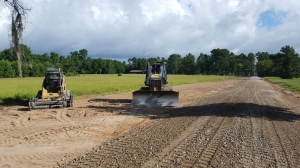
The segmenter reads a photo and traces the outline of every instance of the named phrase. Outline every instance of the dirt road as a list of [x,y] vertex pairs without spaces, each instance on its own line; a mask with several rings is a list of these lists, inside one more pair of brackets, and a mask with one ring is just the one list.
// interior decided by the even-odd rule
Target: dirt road
[[177,108],[129,107],[131,93],[98,97],[87,97],[76,100],[75,107],[67,109],[52,109],[28,111],[23,107],[1,107],[0,124],[0,167],[118,167],[300,167],[300,99],[289,93],[256,77],[245,80],[234,80],[223,82],[178,86],[173,89],[180,91],[180,101],[184,107]]

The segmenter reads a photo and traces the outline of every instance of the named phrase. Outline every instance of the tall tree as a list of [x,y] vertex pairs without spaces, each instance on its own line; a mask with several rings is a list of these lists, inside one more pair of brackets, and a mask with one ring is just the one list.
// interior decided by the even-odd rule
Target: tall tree
[[213,68],[213,70],[215,74],[226,75],[230,70],[230,59],[232,55],[235,55],[232,53],[230,53],[230,51],[226,49],[222,49],[216,48],[218,49],[213,49],[211,52],[211,57]]
[[59,54],[54,52],[50,52],[50,56],[51,62],[53,66],[58,67],[59,65],[60,59],[59,58]]
[[299,65],[298,61],[299,55],[295,52],[294,48],[287,45],[281,48],[280,53],[278,53],[279,61],[280,59],[279,77],[286,79],[290,79],[296,77],[296,76],[298,73]]
[[101,74],[104,73],[104,70],[106,66],[106,62],[105,60],[101,58],[97,58],[96,60],[95,58],[92,64],[93,68],[92,67],[93,73],[97,74]]
[[114,61],[110,59],[106,59],[106,65],[105,72],[108,74],[112,74],[116,73]]
[[88,51],[86,49],[82,49],[78,51],[78,57],[81,63],[81,64],[79,68],[79,73],[83,73],[81,74],[87,73],[88,69],[87,65],[89,64],[88,59],[87,61],[88,57]]
[[267,52],[257,52],[256,55],[256,59],[259,61],[269,60],[270,54]]
[[272,60],[268,59],[262,61],[260,61],[256,64],[256,68],[258,75],[258,76],[265,77],[263,76],[268,76],[272,75],[272,70],[273,64]]
[[85,49],[81,49],[81,51],[80,49],[78,53],[80,53],[78,55],[80,60],[86,60],[88,56],[88,51]]
[[249,66],[250,70],[250,75],[253,76],[254,75],[255,63],[255,55],[253,53],[249,53],[247,56],[248,60],[250,64],[250,68]]
[[182,64],[183,72],[186,74],[194,74],[195,72],[195,56],[192,54],[190,53],[186,55],[182,60]]
[[22,69],[21,54],[20,39],[22,38],[22,34],[25,27],[24,24],[24,20],[26,19],[27,15],[27,11],[28,11],[32,10],[28,8],[25,8],[23,4],[18,0],[4,0],[4,2],[6,5],[6,6],[10,8],[11,12],[11,29],[10,33],[11,37],[11,43],[13,46],[13,48],[17,56],[18,65],[19,77],[23,77],[22,73]]
[[137,58],[135,57],[131,58],[128,59],[129,66],[131,70],[134,69],[136,69],[138,67],[137,64]]
[[252,72],[254,68],[253,69],[254,63],[254,54],[247,54],[250,56],[247,56],[243,53],[242,53],[238,55],[237,54],[236,59],[237,65],[236,65],[238,72],[240,76],[249,76],[253,74],[253,72]]
[[6,60],[0,60],[0,77],[4,77],[9,78],[15,77],[15,72],[11,64],[13,64],[10,61]]
[[115,60],[114,59],[115,70],[116,68],[116,73],[120,74],[124,72],[125,72],[125,68],[122,63],[122,62]]
[[267,52],[257,52],[255,55],[258,62],[256,64],[256,69],[258,76],[263,76],[261,77],[268,76],[272,75],[273,66],[273,62],[274,61],[270,60],[270,54]]
[[17,60],[14,54],[12,54],[11,49],[4,49],[4,50],[0,52],[0,59],[11,61],[11,62]]
[[139,58],[137,62],[137,69],[140,70],[146,70],[147,63],[147,59],[145,58]]
[[159,62],[162,61],[159,56],[155,57],[152,57],[147,59],[148,62],[153,62],[151,63],[155,62]]
[[177,54],[172,54],[172,56],[171,54],[167,60],[167,69],[168,73],[172,74],[176,74],[180,73],[181,64],[182,60],[181,55]]
[[196,68],[198,72],[198,73],[205,74],[209,74],[210,68],[209,70],[210,66],[210,56],[206,54],[200,53],[199,57],[197,59],[196,64]]

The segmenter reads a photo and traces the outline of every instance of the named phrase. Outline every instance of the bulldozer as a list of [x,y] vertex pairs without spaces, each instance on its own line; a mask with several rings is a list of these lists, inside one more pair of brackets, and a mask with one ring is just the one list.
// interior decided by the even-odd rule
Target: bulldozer
[[47,67],[46,70],[45,77],[43,81],[42,88],[42,90],[39,90],[36,96],[29,100],[29,109],[53,108],[54,107],[72,107],[73,105],[73,95],[69,92],[71,91],[66,89],[66,84],[65,73],[60,71],[60,68],[52,67]]
[[168,82],[166,68],[166,62],[153,62],[155,63],[148,62],[147,64],[146,71],[146,75],[144,83],[146,87],[142,87],[138,90],[133,92],[133,97],[131,103],[131,105],[136,106],[181,106],[180,102],[179,101],[179,92],[173,91],[172,87],[168,87]]

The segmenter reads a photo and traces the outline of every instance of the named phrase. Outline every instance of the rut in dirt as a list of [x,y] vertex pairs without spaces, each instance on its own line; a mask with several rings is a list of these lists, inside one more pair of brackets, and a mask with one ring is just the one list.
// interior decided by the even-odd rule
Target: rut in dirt
[[295,167],[299,166],[300,159],[300,116],[298,108],[280,97],[279,93],[273,90],[269,84],[259,78],[252,77],[252,78],[218,93],[217,94],[200,99],[192,105],[172,110],[169,117],[158,119],[147,125],[134,129],[130,132],[107,142],[103,145],[87,154],[64,164],[60,167]]

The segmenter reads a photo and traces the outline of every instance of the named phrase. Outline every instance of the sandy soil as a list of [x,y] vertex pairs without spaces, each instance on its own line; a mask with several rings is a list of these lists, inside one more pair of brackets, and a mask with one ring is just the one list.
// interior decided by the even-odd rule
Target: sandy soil
[[[96,95],[77,98],[74,102],[74,107],[68,108],[64,108],[44,109],[28,111],[27,107],[19,106],[0,106],[0,167],[52,167],[59,166],[75,158],[85,155],[111,139],[128,132],[133,128],[150,124],[157,118],[166,117],[168,111],[183,108],[181,107],[136,107],[130,106],[132,95],[131,93],[118,94],[103,96]],[[239,80],[233,80],[222,82],[184,85],[172,87],[175,91],[179,91],[180,103],[185,107],[191,105],[203,97],[215,94],[227,88],[238,84],[244,81],[244,78]]]

